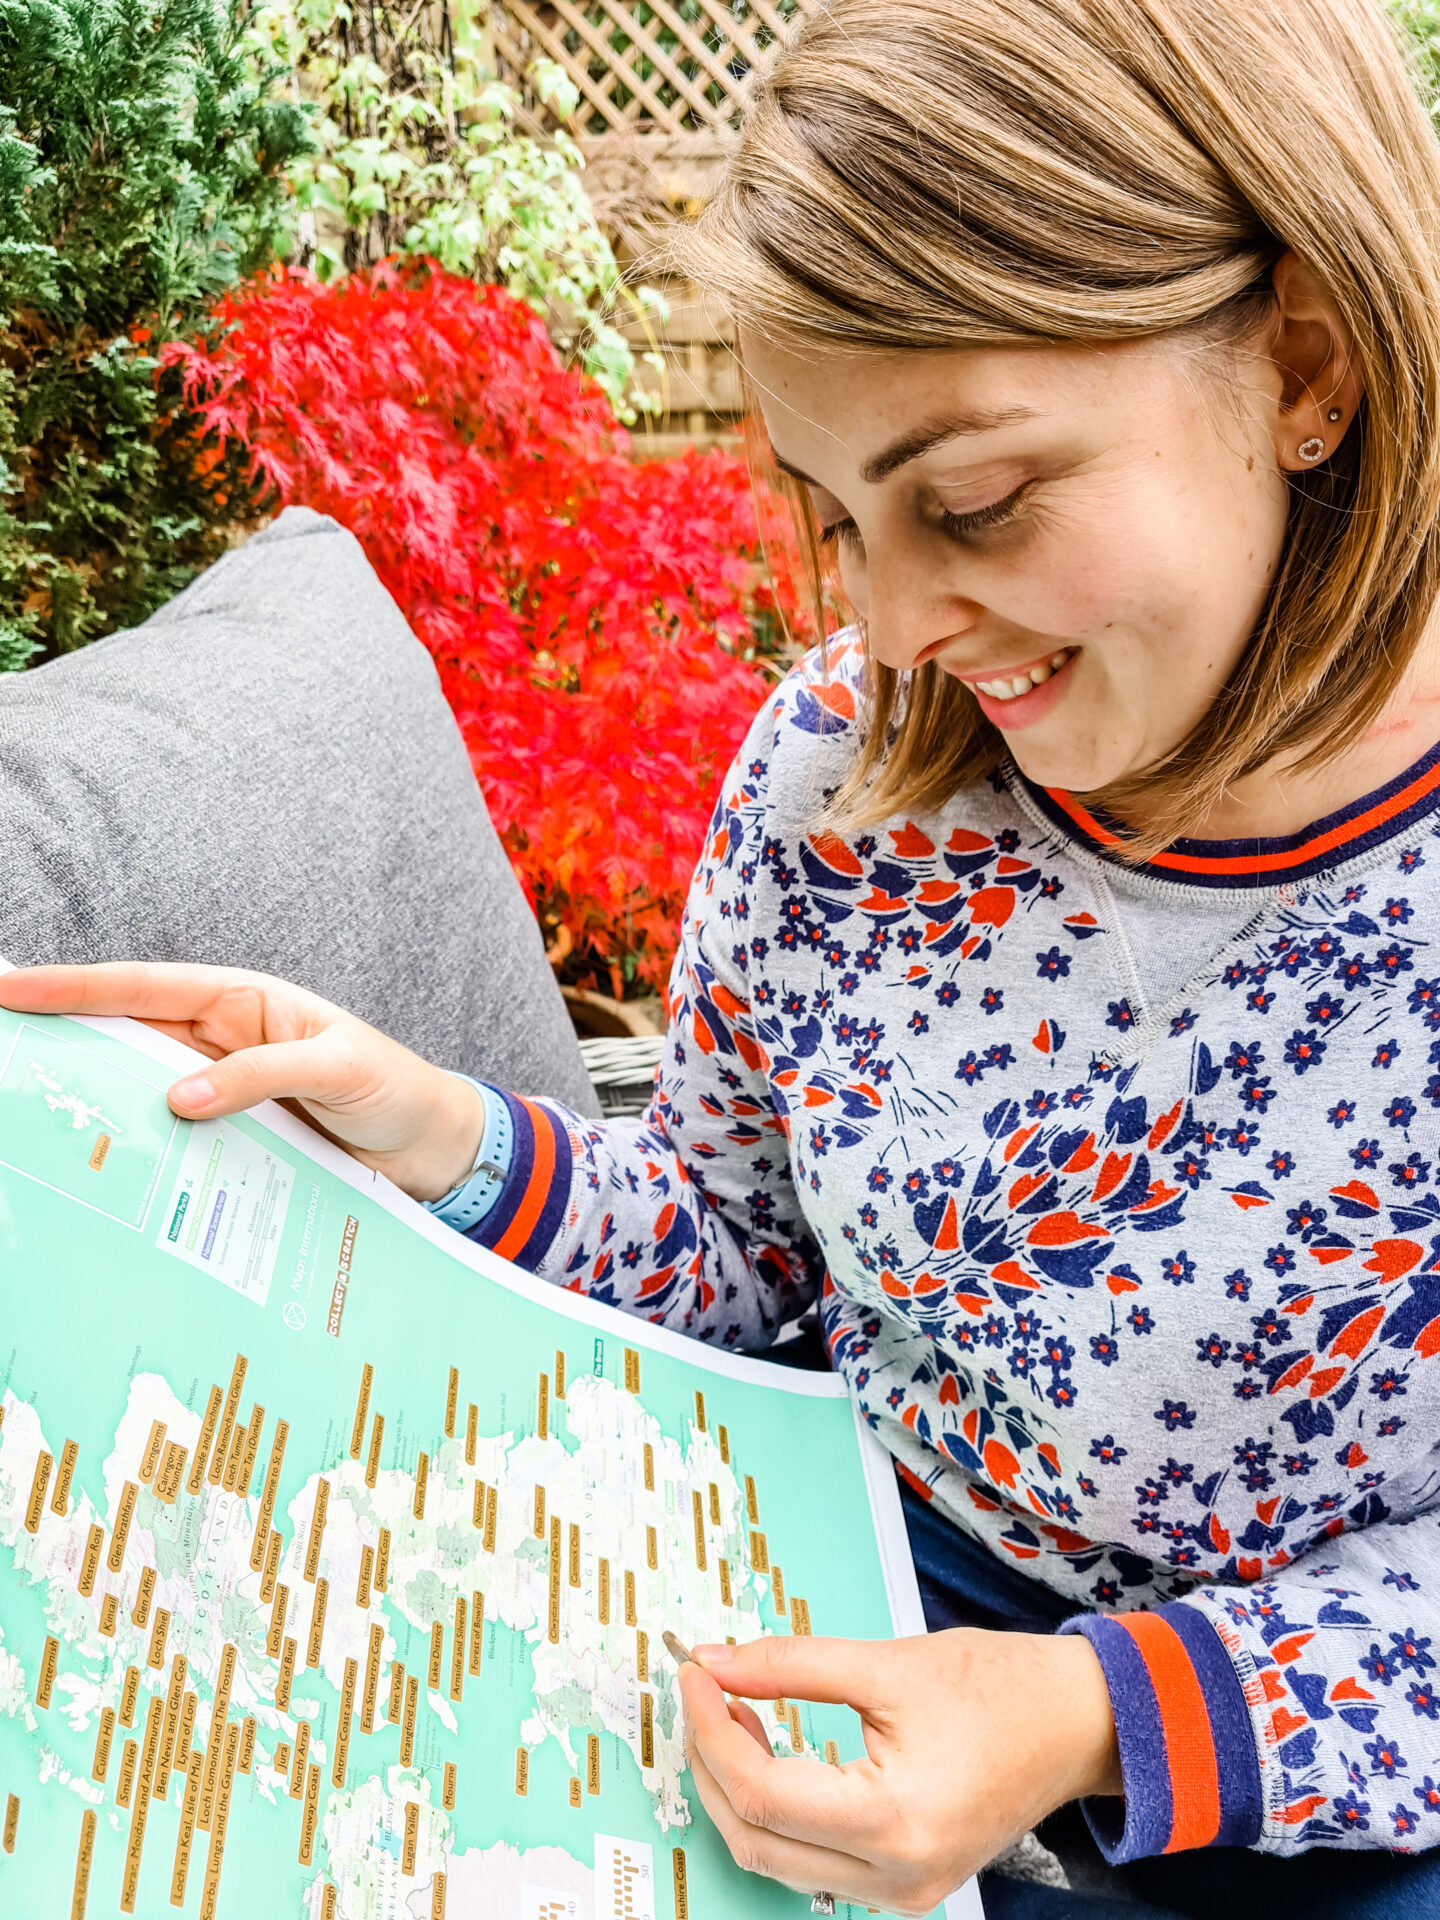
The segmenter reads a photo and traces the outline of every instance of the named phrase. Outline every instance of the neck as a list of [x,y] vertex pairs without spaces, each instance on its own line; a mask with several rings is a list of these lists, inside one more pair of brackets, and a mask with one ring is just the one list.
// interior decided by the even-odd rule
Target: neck
[[1438,608],[1402,681],[1383,712],[1362,737],[1334,760],[1316,768],[1297,768],[1290,759],[1276,759],[1238,781],[1187,830],[1186,837],[1197,840],[1236,840],[1290,836],[1400,776],[1440,740],[1440,612]]

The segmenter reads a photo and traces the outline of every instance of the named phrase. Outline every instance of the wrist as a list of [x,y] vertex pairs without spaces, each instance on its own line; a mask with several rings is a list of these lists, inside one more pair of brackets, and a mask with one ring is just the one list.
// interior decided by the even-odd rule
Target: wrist
[[1108,1684],[1098,1655],[1083,1634],[1052,1635],[1047,1644],[1048,1661],[1052,1669],[1055,1712],[1051,1725],[1056,1763],[1056,1806],[1081,1798],[1122,1796],[1123,1788],[1118,1737]]
[[416,1156],[406,1180],[401,1183],[413,1198],[425,1203],[437,1202],[465,1181],[476,1163],[486,1123],[486,1110],[483,1096],[472,1082],[454,1074],[442,1073],[435,1118],[424,1152]]

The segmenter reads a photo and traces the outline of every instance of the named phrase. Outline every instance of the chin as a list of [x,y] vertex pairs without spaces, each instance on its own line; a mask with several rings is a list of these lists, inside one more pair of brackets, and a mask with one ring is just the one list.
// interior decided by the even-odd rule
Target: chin
[[1032,739],[1017,737],[1006,742],[1009,752],[1023,775],[1034,785],[1044,788],[1055,788],[1080,795],[1097,791],[1124,777],[1129,768],[1121,755],[1102,757],[1077,753],[1060,740],[1050,747]]

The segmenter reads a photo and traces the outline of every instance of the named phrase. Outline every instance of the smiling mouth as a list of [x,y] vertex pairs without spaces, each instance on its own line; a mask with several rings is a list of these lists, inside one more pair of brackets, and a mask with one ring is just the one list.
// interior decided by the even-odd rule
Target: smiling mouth
[[989,698],[999,702],[1022,698],[1047,681],[1073,658],[1078,649],[1074,647],[1066,647],[1028,668],[982,681],[965,676],[967,683]]

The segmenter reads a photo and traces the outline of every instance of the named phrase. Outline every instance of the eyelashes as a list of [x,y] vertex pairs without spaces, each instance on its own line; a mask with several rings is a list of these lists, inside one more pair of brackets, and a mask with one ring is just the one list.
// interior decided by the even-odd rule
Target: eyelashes
[[[969,513],[957,513],[941,509],[939,524],[948,537],[962,541],[1005,525],[1018,518],[1034,485],[1034,481],[1024,483],[1010,494],[986,507]],[[820,529],[818,536],[821,545],[839,544],[855,548],[862,544],[854,519],[847,517]]]

